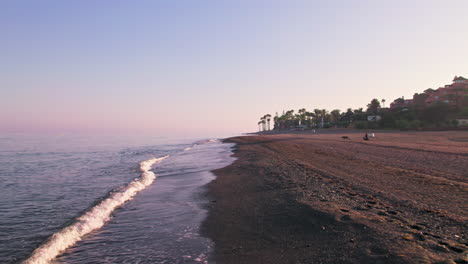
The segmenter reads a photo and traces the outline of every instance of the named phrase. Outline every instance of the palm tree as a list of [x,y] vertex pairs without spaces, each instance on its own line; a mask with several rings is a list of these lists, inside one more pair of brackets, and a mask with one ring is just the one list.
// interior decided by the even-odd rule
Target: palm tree
[[343,113],[342,115],[342,119],[343,121],[347,121],[348,124],[352,122],[354,114],[355,114],[351,108],[348,108],[346,113]]
[[315,119],[315,123],[318,124],[320,123],[321,111],[320,109],[314,109]]
[[354,112],[356,114],[360,114],[364,113],[363,110],[363,108],[357,108],[359,109],[355,109]]
[[380,104],[379,100],[374,98],[367,106],[368,107],[367,110],[368,113],[375,115],[377,114],[380,108]]
[[271,115],[270,114],[266,114],[265,117],[267,121],[268,125],[268,131],[270,131],[270,125]]
[[286,127],[290,127],[292,123],[293,125],[294,123],[294,110],[290,110],[286,111],[286,112],[284,116],[285,122]]
[[381,100],[382,104],[382,107],[385,108],[385,104],[386,100],[384,99]]
[[261,117],[260,118],[259,124],[263,125],[262,126],[262,129],[260,130],[264,131],[267,129],[265,129],[265,125],[266,121],[265,122],[266,117],[265,115]]
[[331,116],[333,122],[336,123],[339,121],[340,117],[340,110],[336,109],[330,112]]
[[305,112],[305,117],[306,115],[307,119],[309,127],[312,127],[312,122],[311,122],[313,119],[315,115],[314,113],[310,112]]
[[262,122],[260,120],[258,123],[259,129],[259,133],[261,131],[261,127],[260,126]]
[[314,109],[314,113],[316,116],[320,116],[321,110],[319,109]]
[[278,116],[276,121],[275,122],[275,127],[279,130],[283,129],[284,127],[284,115],[280,115],[282,116]]
[[287,112],[286,110],[285,116],[289,119],[291,119],[294,113],[294,110],[288,110]]
[[324,125],[324,121],[328,119],[329,119],[329,114],[327,110],[326,109],[322,109],[321,111],[320,109],[321,122],[321,126],[323,129]]
[[354,110],[354,119],[357,120],[367,120],[366,115],[363,110],[363,108],[359,108]]
[[303,124],[303,120],[305,120],[305,116],[306,110],[305,108],[302,108],[298,110],[299,125],[302,125]]

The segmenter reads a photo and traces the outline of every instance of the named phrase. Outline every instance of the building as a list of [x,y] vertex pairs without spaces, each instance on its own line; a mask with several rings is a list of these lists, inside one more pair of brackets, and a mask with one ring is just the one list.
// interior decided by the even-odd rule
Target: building
[[367,121],[372,122],[376,122],[381,120],[383,118],[379,115],[371,115],[367,116]]
[[461,76],[455,76],[455,78],[453,80],[453,84],[468,84],[468,79],[465,78]]
[[405,99],[402,97],[400,98],[398,98],[391,103],[390,105],[390,109],[403,108],[405,108],[412,105],[413,103],[413,99]]
[[461,76],[455,76],[453,80],[452,84],[441,87],[437,89],[428,89],[424,91],[424,93],[419,94],[415,94],[412,99],[404,99],[403,97],[395,99],[390,105],[390,109],[405,108],[412,106],[414,104],[421,106],[428,106],[435,103],[446,103],[452,106],[468,106],[468,79]]
[[468,119],[456,119],[456,120],[458,124],[458,126],[467,126],[468,128]]
[[444,87],[439,88],[435,90],[428,89],[426,93],[428,95],[425,101],[426,105],[429,105],[434,103],[439,102],[447,103],[453,106],[460,105],[465,96],[468,96],[468,79],[461,76],[455,76],[451,85],[447,85]]

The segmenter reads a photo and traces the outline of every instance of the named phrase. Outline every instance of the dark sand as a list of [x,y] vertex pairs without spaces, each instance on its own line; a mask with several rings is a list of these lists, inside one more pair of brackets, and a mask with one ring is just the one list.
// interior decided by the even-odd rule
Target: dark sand
[[[217,177],[208,187],[212,202],[209,206],[209,215],[203,224],[202,231],[215,242],[214,262],[220,263],[437,263],[467,263],[468,241],[467,227],[468,181],[468,132],[418,132],[398,133],[380,133],[369,141],[363,141],[360,134],[306,134],[251,136],[231,138],[226,141],[236,143],[235,155],[238,159],[230,166],[214,171]],[[344,135],[348,135],[351,139],[340,139]]]

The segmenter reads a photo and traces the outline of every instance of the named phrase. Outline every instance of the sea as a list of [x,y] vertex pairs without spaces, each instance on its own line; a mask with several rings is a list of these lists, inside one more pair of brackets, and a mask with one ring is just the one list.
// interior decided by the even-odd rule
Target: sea
[[206,185],[216,177],[210,171],[227,166],[234,161],[231,144],[225,144],[215,138],[183,138],[112,136],[0,134],[0,263],[195,263],[212,263],[213,242],[200,234],[200,225],[207,215],[208,194]]

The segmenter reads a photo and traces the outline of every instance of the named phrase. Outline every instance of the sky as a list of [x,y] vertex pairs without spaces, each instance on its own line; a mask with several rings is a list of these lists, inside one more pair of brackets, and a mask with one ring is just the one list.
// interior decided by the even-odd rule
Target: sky
[[178,0],[94,1],[9,0],[0,2],[0,132],[105,133],[142,133],[165,136],[170,135],[187,136],[222,135],[256,131],[259,118],[264,115],[291,109],[341,109],[365,107],[373,98],[386,99],[387,104],[399,97],[411,98],[413,93],[450,84],[455,75],[468,76],[468,1],[394,0],[390,1],[330,0],[317,1],[275,0]]

